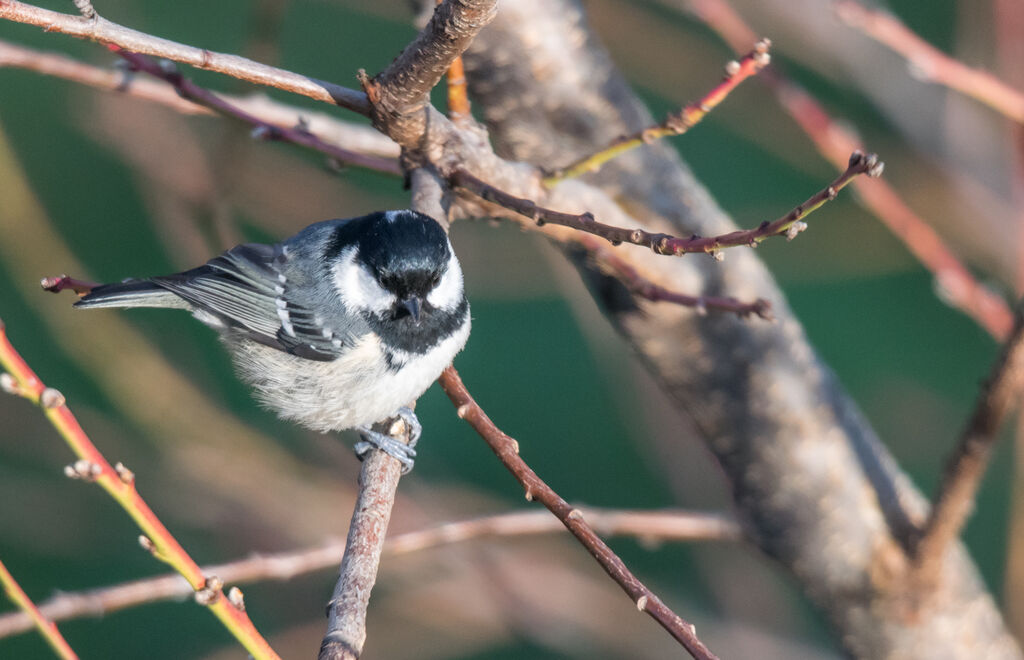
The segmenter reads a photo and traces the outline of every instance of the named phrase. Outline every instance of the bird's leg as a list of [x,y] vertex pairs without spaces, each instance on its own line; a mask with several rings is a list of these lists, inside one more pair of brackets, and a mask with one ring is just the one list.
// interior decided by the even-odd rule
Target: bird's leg
[[377,448],[399,461],[402,465],[402,474],[406,474],[412,470],[416,453],[414,448],[422,433],[422,426],[412,409],[403,406],[396,413],[404,422],[408,430],[409,440],[408,444],[389,435],[375,431],[370,426],[358,427],[362,440],[353,445],[356,455],[362,460],[371,449]]

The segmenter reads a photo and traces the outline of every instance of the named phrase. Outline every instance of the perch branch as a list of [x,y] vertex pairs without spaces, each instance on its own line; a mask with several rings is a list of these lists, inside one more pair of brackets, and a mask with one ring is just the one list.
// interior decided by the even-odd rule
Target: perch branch
[[96,15],[90,18],[57,12],[14,0],[0,0],[0,19],[41,27],[50,32],[56,32],[119,47],[132,52],[164,58],[227,75],[250,83],[272,87],[343,107],[368,117],[370,108],[365,94],[345,87],[255,62],[239,56],[214,52],[160,38],[119,25]]
[[[998,340],[1006,340],[1013,323],[1013,314],[1005,301],[980,283],[928,223],[911,209],[895,189],[884,180],[859,179],[855,184],[861,204],[880,220],[934,276],[945,301],[966,314]],[[831,117],[820,103],[803,88],[783,74],[776,66],[771,66],[760,77],[772,90],[781,106],[813,142],[818,151],[838,169],[845,167],[846,156],[853,150],[863,148],[858,138],[848,129]],[[726,0],[686,0],[687,9],[714,30],[737,52],[754,38],[755,34]]]
[[67,476],[96,482],[122,506],[144,533],[139,542],[158,559],[170,565],[186,579],[196,594],[197,601],[207,606],[224,625],[257,660],[279,658],[253,625],[239,599],[224,598],[221,580],[214,576],[206,576],[156,516],[136,490],[134,475],[122,465],[112,466],[89,439],[65,403],[65,398],[58,390],[46,387],[10,343],[4,327],[0,321],[0,364],[7,373],[0,383],[10,392],[23,397],[40,406],[46,416],[80,460],[64,469]]
[[631,573],[619,557],[604,543],[587,522],[581,510],[571,506],[546,484],[520,457],[518,443],[499,429],[490,419],[469,393],[455,369],[449,365],[438,381],[456,408],[458,416],[467,421],[488,444],[506,467],[525,489],[527,499],[539,501],[554,514],[591,554],[608,574],[630,597],[641,612],[646,612],[687,649],[692,656],[700,660],[709,660],[717,657],[697,638],[694,627],[676,614]]
[[184,98],[210,108],[219,113],[237,119],[254,127],[254,135],[269,140],[279,140],[310,148],[325,154],[341,163],[359,166],[377,171],[396,175],[402,173],[398,164],[394,159],[383,158],[352,151],[327,143],[302,127],[291,127],[269,124],[262,119],[241,109],[183,76],[173,65],[165,66],[153,58],[124,50],[116,46],[108,46],[111,50],[123,58],[135,71],[141,71],[166,81]]
[[1,560],[0,562],[0,581],[7,596],[22,612],[27,619],[36,627],[45,640],[57,655],[65,660],[79,660],[77,655],[60,632],[54,622],[45,617],[20,586]]
[[934,505],[920,537],[913,548],[914,572],[918,584],[934,585],[940,574],[946,552],[959,536],[973,508],[976,494],[984,474],[997,438],[996,434],[1009,411],[1018,404],[1024,382],[1024,302],[1018,308],[1012,333],[1002,349],[980,393],[974,410],[956,446],[947,460],[945,471],[934,500]]
[[925,41],[891,14],[865,7],[851,0],[841,0],[834,5],[836,13],[846,24],[887,47],[907,60],[912,76],[945,86],[986,105],[1016,122],[1024,124],[1024,93],[1012,87],[989,72],[971,67],[945,54]]
[[[676,511],[619,510],[579,507],[588,522],[602,537],[629,536],[647,543],[739,540],[741,533],[739,526],[726,515]],[[435,527],[404,533],[387,539],[382,553],[386,557],[400,556],[450,544],[491,537],[508,538],[565,532],[563,524],[544,510],[500,514],[442,524]],[[85,591],[59,594],[40,604],[40,612],[54,622],[89,616],[99,617],[124,609],[148,603],[182,598],[193,591],[179,574],[169,574]],[[259,555],[219,565],[203,567],[204,574],[218,574],[226,583],[241,584],[270,580],[285,580],[338,565],[344,553],[345,542],[333,540],[318,546],[304,550],[268,555]],[[26,613],[0,614],[0,638],[31,630],[34,622]]]
[[731,61],[726,66],[723,80],[698,101],[686,106],[676,114],[671,114],[661,123],[644,129],[632,135],[619,138],[600,151],[579,159],[566,167],[548,174],[542,181],[543,185],[550,187],[565,179],[572,178],[597,170],[606,162],[629,150],[665,137],[684,134],[716,107],[743,81],[756,74],[770,62],[770,40],[762,39],[757,42],[753,50],[737,61]]
[[849,157],[847,169],[829,185],[779,219],[771,222],[765,221],[758,228],[736,231],[713,237],[699,237],[681,238],[662,233],[653,233],[640,229],[627,229],[597,222],[589,212],[578,214],[565,213],[538,206],[532,200],[515,197],[484,182],[462,169],[458,169],[449,177],[452,185],[466,190],[483,199],[514,211],[542,225],[548,223],[564,226],[601,237],[615,245],[626,243],[647,247],[657,254],[679,256],[689,253],[708,253],[720,259],[722,255],[719,251],[724,248],[755,245],[772,236],[784,235],[791,240],[807,226],[800,220],[836,197],[839,191],[859,175],[880,176],[883,166],[876,155],[856,151]]

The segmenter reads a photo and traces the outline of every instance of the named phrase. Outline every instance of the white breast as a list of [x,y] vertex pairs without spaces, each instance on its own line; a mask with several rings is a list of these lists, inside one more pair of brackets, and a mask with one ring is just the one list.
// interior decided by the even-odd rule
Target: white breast
[[352,349],[336,360],[329,362],[307,360],[245,339],[228,339],[240,377],[253,387],[257,400],[283,417],[320,432],[333,431],[368,425],[392,415],[397,409],[414,401],[434,382],[466,343],[470,330],[469,315],[455,333],[423,355],[396,353],[393,360],[403,365],[397,370],[389,370],[379,338],[371,333],[360,339]]

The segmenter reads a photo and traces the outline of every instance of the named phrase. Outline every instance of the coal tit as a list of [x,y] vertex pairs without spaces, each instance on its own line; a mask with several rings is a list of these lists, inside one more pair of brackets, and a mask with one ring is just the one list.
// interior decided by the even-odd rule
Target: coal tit
[[196,319],[217,330],[231,353],[240,378],[253,387],[258,400],[284,418],[321,432],[360,427],[365,437],[410,467],[415,451],[381,434],[367,434],[368,426],[392,415],[421,395],[466,344],[470,330],[470,314],[460,266],[444,230],[436,221],[415,211],[399,210],[313,224],[279,245],[240,244],[199,267],[182,273],[97,286],[74,305],[83,308],[116,307],[159,307],[188,309]]

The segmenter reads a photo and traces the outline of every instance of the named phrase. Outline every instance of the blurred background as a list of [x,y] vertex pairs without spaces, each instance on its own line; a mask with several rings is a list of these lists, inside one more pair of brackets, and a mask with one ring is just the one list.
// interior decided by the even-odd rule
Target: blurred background
[[[286,145],[253,141],[245,128],[225,119],[185,116],[162,106],[9,67],[0,72],[0,312],[11,340],[47,384],[59,388],[101,451],[135,471],[140,492],[201,564],[308,546],[346,534],[357,471],[351,440],[303,431],[259,409],[238,382],[213,333],[184,314],[159,310],[73,312],[71,293],[55,296],[39,291],[39,277],[64,273],[99,282],[183,270],[240,241],[279,239],[314,221],[408,205],[400,180],[357,170],[333,171],[317,156]],[[672,409],[604,321],[571,268],[546,243],[507,224],[463,221],[451,230],[473,303],[474,335],[456,363],[469,389],[498,425],[519,440],[524,458],[567,500],[594,506],[729,511],[728,489],[715,463]],[[998,347],[984,329],[942,301],[931,276],[851,194],[845,194],[809,219],[810,229],[793,242],[767,241],[757,252],[768,262],[815,345],[919,487],[930,493]],[[736,0],[733,5],[758,34],[774,39],[773,60],[885,160],[887,179],[992,289],[1012,299],[1021,279],[1019,133],[993,110],[916,77],[905,61],[838,20],[827,0]],[[370,612],[366,658],[658,658],[679,652],[673,641],[633,606],[575,542],[559,536],[476,541],[384,560]],[[38,410],[18,398],[0,396],[0,556],[33,599],[162,573],[164,567],[138,548],[136,527],[99,488],[62,477],[72,455]],[[380,71],[415,34],[410,6],[398,0],[180,0],[102,0],[95,6],[107,19],[188,44],[238,54],[355,88],[355,70]],[[611,545],[648,585],[697,627],[703,641],[723,657],[810,658],[839,656],[838,646],[788,576],[743,543],[649,544],[614,538]],[[695,130],[672,143],[742,228],[781,216],[836,175],[765,85],[749,80]],[[590,22],[658,117],[701,95],[717,81],[731,49],[680,2],[587,0]],[[521,490],[435,386],[421,400],[417,411],[425,429],[416,469],[401,485],[391,532],[420,529],[440,522],[527,508]],[[85,657],[239,658],[245,653],[208,612],[188,601],[156,604],[59,625],[74,648]],[[1022,87],[1023,8],[1008,0],[905,0],[884,5],[931,44]],[[243,587],[250,616],[283,657],[310,657],[319,645],[335,570]],[[1006,585],[1011,544],[1014,459],[1011,427],[986,480],[965,539],[990,589],[1010,612],[1020,612],[1023,593]],[[114,59],[103,47],[20,25],[0,23],[0,38],[109,67]],[[49,657],[43,641],[33,632],[0,640],[2,658]],[[187,70],[186,75],[216,90],[248,94],[252,88],[225,77]],[[332,108],[271,90],[270,97],[323,112]],[[49,0],[45,7],[73,13],[72,3]]]

